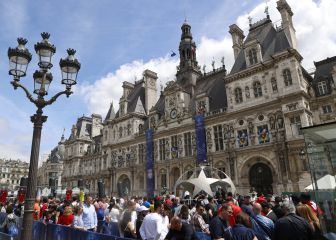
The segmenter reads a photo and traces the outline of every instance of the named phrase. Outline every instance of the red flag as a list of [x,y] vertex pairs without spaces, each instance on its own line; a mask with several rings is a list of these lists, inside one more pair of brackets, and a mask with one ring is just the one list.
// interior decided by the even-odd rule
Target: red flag
[[8,190],[0,190],[0,202],[4,204],[6,203],[8,194]]

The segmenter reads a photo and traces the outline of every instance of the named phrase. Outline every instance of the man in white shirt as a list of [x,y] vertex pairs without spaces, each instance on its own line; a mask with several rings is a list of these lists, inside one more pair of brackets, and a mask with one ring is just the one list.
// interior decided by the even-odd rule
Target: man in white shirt
[[92,203],[92,197],[90,196],[86,196],[85,203],[83,207],[83,214],[82,219],[84,224],[84,228],[88,230],[89,231],[96,231],[97,223],[97,217],[95,208],[93,204]]
[[160,237],[162,230],[163,218],[162,214],[163,210],[163,203],[158,201],[154,203],[154,212],[147,215],[144,219],[142,224],[140,228],[140,233],[142,240],[156,240],[160,239]]

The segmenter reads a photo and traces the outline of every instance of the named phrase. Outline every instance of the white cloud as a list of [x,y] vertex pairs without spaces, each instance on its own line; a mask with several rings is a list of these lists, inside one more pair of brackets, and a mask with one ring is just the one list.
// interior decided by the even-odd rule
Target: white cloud
[[[333,12],[336,7],[336,1],[332,0],[322,0],[317,3],[312,0],[303,0],[299,1],[289,0],[288,1],[294,13],[294,25],[298,39],[299,51],[304,58],[303,65],[307,68],[313,67],[313,61],[320,60],[333,55],[336,51],[336,28],[333,26],[336,21],[336,16]],[[176,72],[176,67],[178,63],[177,57],[173,59],[168,56],[162,58],[152,59],[146,63],[141,60],[136,60],[130,63],[122,65],[119,69],[114,72],[108,74],[92,84],[87,83],[79,86],[79,94],[83,96],[90,112],[102,114],[104,117],[107,112],[110,102],[113,101],[116,108],[122,93],[122,81],[133,81],[135,76],[140,80],[142,72],[146,69],[150,69],[158,73],[159,81],[163,83],[173,79]],[[212,39],[202,35],[197,51],[197,56],[200,66],[207,65],[206,71],[212,71],[211,63],[214,58],[215,61],[215,68],[221,67],[221,58],[225,55],[225,64],[229,71],[233,64],[233,54],[231,36],[228,34],[219,39]],[[249,27],[248,18],[248,14],[252,17],[254,22],[265,17],[265,4],[261,3],[252,9],[249,13],[237,17],[237,25],[241,27],[247,36]],[[274,24],[279,25],[281,17],[276,7],[276,0],[271,0],[268,4],[271,18]],[[224,14],[218,18],[225,18]],[[216,20],[221,22],[221,19]]]
[[93,84],[88,84],[88,83],[78,86],[79,94],[83,96],[85,101],[88,105],[90,112],[102,114],[104,118],[106,114],[110,103],[112,100],[114,103],[115,109],[118,109],[119,98],[121,97],[122,93],[122,83],[125,81],[134,82],[135,79],[141,79],[144,70],[149,69],[153,71],[158,73],[159,80],[158,78],[157,88],[161,82],[163,84],[169,80],[173,80],[176,69],[177,62],[176,59],[173,59],[168,56],[163,58],[153,59],[145,63],[141,60],[136,60],[131,63],[128,63],[121,66],[113,73],[109,73],[104,77],[98,80]]

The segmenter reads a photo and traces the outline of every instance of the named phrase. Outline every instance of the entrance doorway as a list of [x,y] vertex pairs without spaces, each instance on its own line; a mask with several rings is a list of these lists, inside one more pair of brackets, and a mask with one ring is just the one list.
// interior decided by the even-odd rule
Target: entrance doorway
[[269,194],[273,194],[273,187],[272,189],[273,178],[271,169],[266,164],[262,163],[255,163],[251,168],[249,172],[249,179],[251,188],[258,193]]
[[130,194],[131,188],[131,184],[130,180],[127,175],[123,174],[125,175],[120,176],[118,181],[117,183],[118,193],[119,197],[123,197],[131,195]]

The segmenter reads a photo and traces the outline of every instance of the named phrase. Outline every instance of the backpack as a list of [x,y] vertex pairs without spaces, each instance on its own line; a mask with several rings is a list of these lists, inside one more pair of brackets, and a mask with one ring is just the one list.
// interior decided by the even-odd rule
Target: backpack
[[127,210],[124,213],[122,218],[120,222],[120,227],[121,231],[125,231],[127,227],[127,225],[131,220],[132,212],[131,212]]
[[99,208],[97,212],[97,219],[100,220],[104,220],[104,209],[103,208]]
[[14,237],[18,237],[19,233],[19,230],[15,222],[10,221],[9,223],[8,221],[7,227],[7,231],[10,236]]

